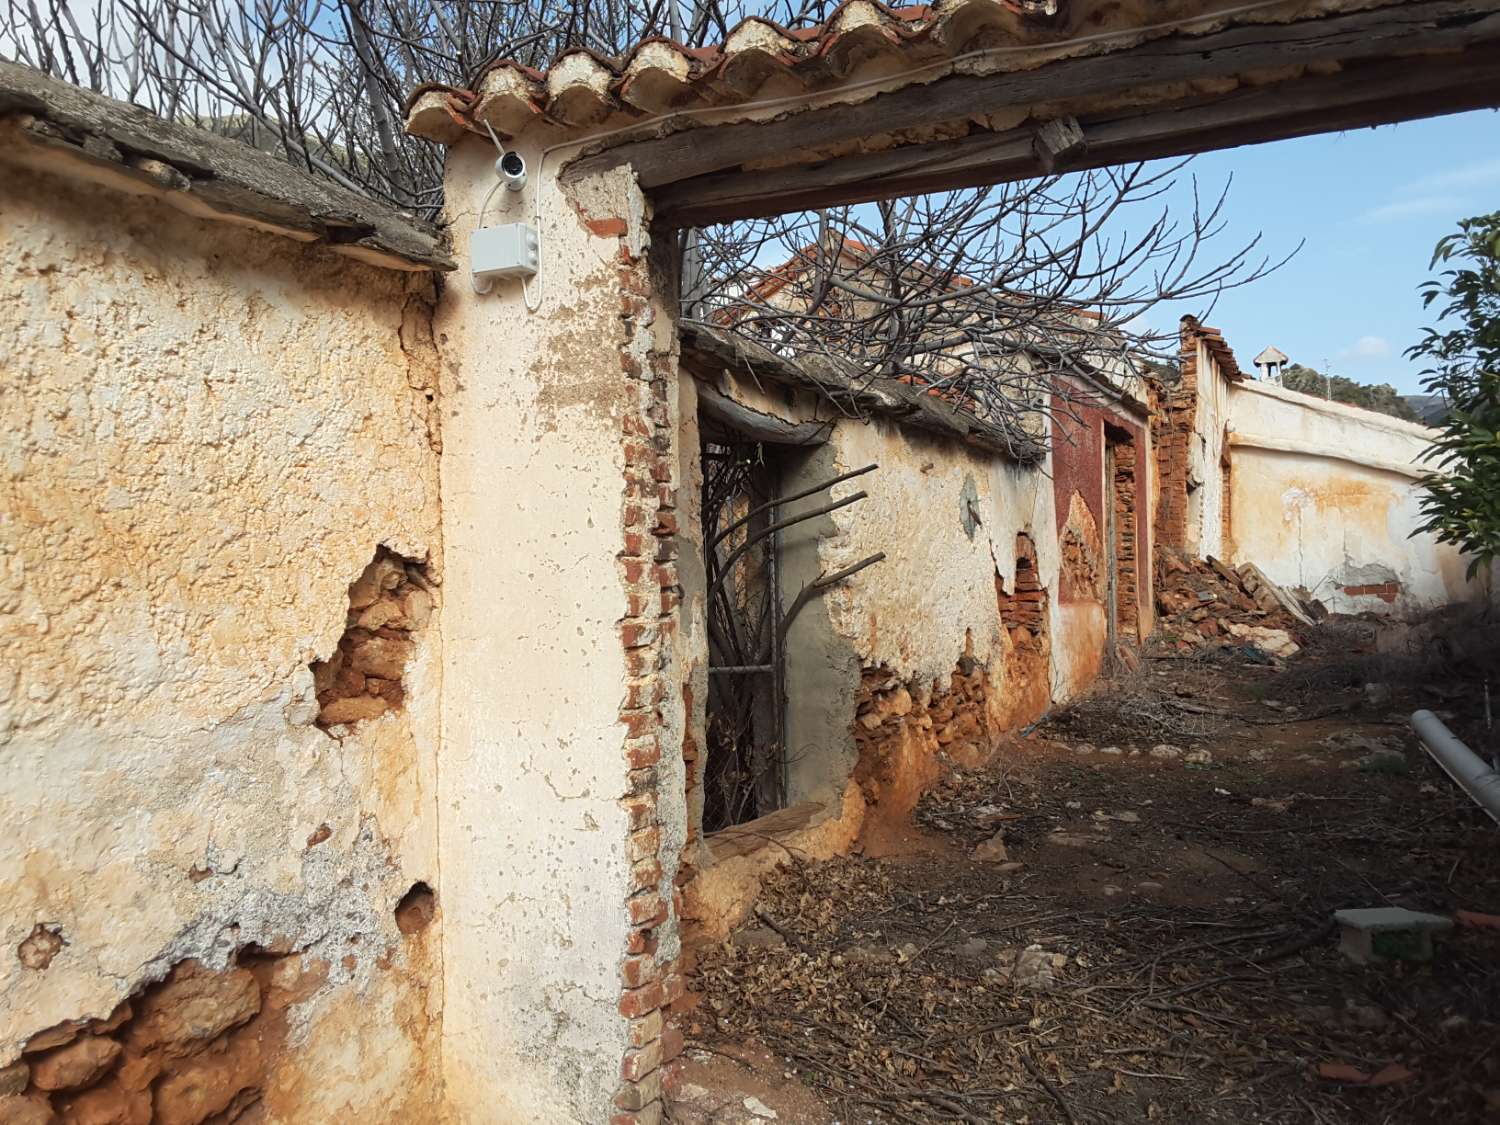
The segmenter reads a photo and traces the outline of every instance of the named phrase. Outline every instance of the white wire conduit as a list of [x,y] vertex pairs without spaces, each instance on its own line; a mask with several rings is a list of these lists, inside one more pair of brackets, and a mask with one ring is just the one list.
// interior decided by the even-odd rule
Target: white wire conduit
[[1430,755],[1459,786],[1493,819],[1500,825],[1500,775],[1454,735],[1436,715],[1428,710],[1418,710],[1410,717],[1410,723]]

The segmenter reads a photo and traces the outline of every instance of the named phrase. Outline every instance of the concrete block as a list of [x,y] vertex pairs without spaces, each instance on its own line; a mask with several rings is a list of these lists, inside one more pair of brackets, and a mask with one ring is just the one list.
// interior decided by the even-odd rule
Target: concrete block
[[1334,919],[1340,928],[1340,950],[1357,963],[1364,964],[1374,960],[1396,960],[1431,961],[1433,950],[1432,939],[1434,934],[1445,932],[1453,927],[1453,920],[1449,917],[1417,912],[1397,907],[1341,909],[1334,913]]

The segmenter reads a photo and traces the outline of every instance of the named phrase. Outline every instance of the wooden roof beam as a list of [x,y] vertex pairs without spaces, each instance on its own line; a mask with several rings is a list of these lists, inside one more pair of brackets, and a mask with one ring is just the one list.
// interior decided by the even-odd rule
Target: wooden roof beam
[[1409,60],[1397,60],[1271,86],[1243,87],[1221,97],[1191,99],[1159,106],[1145,114],[1102,114],[1076,122],[1083,140],[1065,153],[1043,156],[1038,150],[1038,129],[1028,126],[996,133],[977,129],[966,137],[762,171],[725,172],[659,187],[652,194],[655,216],[667,225],[681,227],[1012,181],[1046,174],[1169,157],[1500,105],[1500,49],[1499,45],[1414,68]]
[[[1059,167],[1083,167],[1216,148],[1500,104],[1492,77],[1469,62],[1500,48],[1500,0],[1404,0],[1329,12],[1324,4],[1283,22],[1238,23],[1210,33],[1185,31],[1002,73],[956,75],[893,90],[856,104],[818,104],[766,121],[714,125],[670,119],[654,124],[659,136],[612,138],[573,162],[565,174],[574,178],[623,164],[632,166],[662,217],[681,226],[813,205],[815,176],[834,189],[828,201],[878,198],[1035,175],[1055,144],[1037,144],[1037,131],[1053,120],[1076,118],[1085,137],[1057,156]],[[869,142],[884,137],[953,137],[957,128],[968,135],[869,153]],[[981,124],[995,119],[1024,122],[1022,128],[991,133]],[[863,152],[829,157],[858,146]],[[774,153],[778,167],[764,167]]]

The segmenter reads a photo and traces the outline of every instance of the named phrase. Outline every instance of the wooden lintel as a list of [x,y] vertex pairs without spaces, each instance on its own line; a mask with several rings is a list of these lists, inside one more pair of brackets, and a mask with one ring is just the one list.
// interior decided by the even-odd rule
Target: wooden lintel
[[792,422],[755,409],[737,401],[701,379],[697,385],[699,409],[703,415],[713,419],[743,437],[770,444],[804,446],[822,444],[827,441],[832,429],[832,423],[827,421]]
[[[1146,112],[1114,111],[1080,119],[1083,142],[1062,165],[1070,171],[1168,157],[1500,105],[1500,47],[1499,43],[1459,54],[1383,61],[1279,83],[1240,87],[1227,94],[1161,104]],[[1034,148],[1034,130],[1025,127],[1002,132],[977,131],[966,137],[762,171],[718,173],[659,188],[651,194],[656,218],[670,226],[702,226],[715,222],[1010,181],[1045,174]]]
[[[1183,97],[1183,90],[1218,88],[1237,80],[1247,92],[1264,83],[1287,90],[1371,63],[1400,60],[1412,75],[1447,74],[1467,52],[1500,43],[1500,0],[1407,0],[1334,15],[1312,15],[1282,23],[1245,23],[1202,35],[1182,31],[1114,51],[1060,59],[1023,71],[949,77],[892,91],[857,104],[816,105],[771,121],[731,124],[667,123],[678,131],[642,140],[622,140],[576,159],[564,174],[572,179],[624,164],[632,165],[642,186],[655,194],[675,185],[753,166],[769,153],[788,155],[787,170],[811,166],[827,151],[852,141],[931,129],[1041,105],[1054,106],[1053,115],[1075,115],[1085,128],[1089,160],[1094,161],[1095,137],[1086,129],[1090,121],[1128,111],[1146,117]],[[1457,108],[1494,103],[1463,94],[1455,77],[1445,88],[1428,86],[1425,94],[1441,105]],[[1026,134],[1025,151],[1033,168],[1038,167],[1031,146],[1035,123]],[[1267,127],[1263,139],[1286,135]],[[1422,114],[1416,106],[1412,112],[1381,120]],[[1349,127],[1332,120],[1325,128]]]

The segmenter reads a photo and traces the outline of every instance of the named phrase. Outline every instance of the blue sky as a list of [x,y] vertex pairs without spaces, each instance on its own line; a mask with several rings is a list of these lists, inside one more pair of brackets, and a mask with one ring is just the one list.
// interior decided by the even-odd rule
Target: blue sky
[[[1267,251],[1282,255],[1305,239],[1305,245],[1291,262],[1265,280],[1223,295],[1208,322],[1223,331],[1244,367],[1268,344],[1275,344],[1295,362],[1322,369],[1326,358],[1333,372],[1364,382],[1388,382],[1406,394],[1420,391],[1417,366],[1401,355],[1428,321],[1416,288],[1427,276],[1433,245],[1463,217],[1500,210],[1500,112],[1483,111],[1397,125],[1204,154],[1188,166],[1204,187],[1215,190],[1232,174],[1225,241],[1240,244],[1262,230]],[[1154,328],[1165,312],[1157,308],[1149,318]]]

